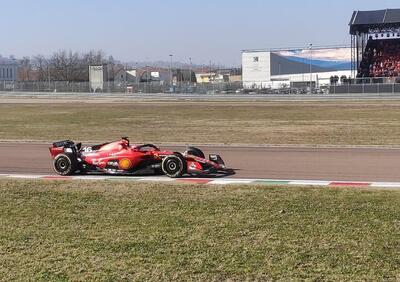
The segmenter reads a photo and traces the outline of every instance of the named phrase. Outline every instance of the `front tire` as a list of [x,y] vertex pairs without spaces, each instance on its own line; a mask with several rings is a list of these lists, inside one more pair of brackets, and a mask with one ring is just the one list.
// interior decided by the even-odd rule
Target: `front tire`
[[54,159],[53,166],[54,171],[58,174],[62,176],[68,176],[72,175],[77,171],[78,167],[78,162],[74,155],[70,154],[60,154]]
[[187,166],[185,159],[177,155],[173,155],[166,157],[162,162],[162,170],[165,175],[171,178],[179,178],[183,176],[186,171],[186,164]]

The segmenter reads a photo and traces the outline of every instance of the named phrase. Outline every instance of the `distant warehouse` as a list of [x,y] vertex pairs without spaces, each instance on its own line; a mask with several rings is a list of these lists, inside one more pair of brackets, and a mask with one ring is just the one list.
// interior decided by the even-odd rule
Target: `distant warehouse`
[[17,64],[15,60],[0,57],[0,81],[4,81],[2,82],[9,81],[16,81],[17,79]]
[[308,48],[283,49],[277,50],[245,50],[242,52],[243,84],[245,88],[279,88],[287,86],[309,86],[318,87],[324,85],[328,85],[332,76],[344,77],[342,76],[351,77],[351,48],[347,47],[337,47],[315,48],[311,46]]

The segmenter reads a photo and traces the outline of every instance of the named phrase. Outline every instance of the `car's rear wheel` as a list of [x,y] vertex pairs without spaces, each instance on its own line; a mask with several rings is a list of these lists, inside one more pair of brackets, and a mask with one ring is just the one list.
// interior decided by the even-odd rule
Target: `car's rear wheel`
[[183,176],[186,171],[186,160],[182,157],[178,155],[172,155],[165,158],[164,159],[162,163],[162,170],[165,175],[172,178],[178,178]]
[[72,175],[77,171],[78,167],[78,162],[74,155],[70,154],[60,154],[54,159],[53,166],[54,171],[58,174],[63,176],[67,176]]
[[194,156],[205,159],[205,154],[199,149],[195,147],[188,147],[186,151],[186,154]]

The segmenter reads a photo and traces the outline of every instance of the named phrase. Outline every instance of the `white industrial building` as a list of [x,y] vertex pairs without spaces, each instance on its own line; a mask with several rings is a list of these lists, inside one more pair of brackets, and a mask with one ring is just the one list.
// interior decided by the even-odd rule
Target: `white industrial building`
[[269,50],[246,50],[242,52],[243,86],[248,89],[253,88],[278,88],[297,84],[306,86],[311,84],[318,87],[324,85],[329,85],[331,76],[336,76],[340,77],[345,76],[349,78],[351,75],[351,49],[346,47],[303,49]]
[[0,81],[16,81],[17,79],[17,64],[15,60],[4,58],[0,57]]

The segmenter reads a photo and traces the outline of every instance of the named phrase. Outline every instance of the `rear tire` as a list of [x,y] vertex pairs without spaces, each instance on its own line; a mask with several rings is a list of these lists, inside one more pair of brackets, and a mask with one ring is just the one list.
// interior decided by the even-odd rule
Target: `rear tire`
[[195,147],[188,147],[186,151],[186,154],[198,157],[204,159],[205,159],[205,154],[199,149]]
[[186,161],[184,158],[178,155],[173,155],[166,157],[162,162],[162,170],[165,175],[171,178],[179,178],[183,176],[186,171],[186,165],[187,167]]
[[77,171],[78,167],[78,162],[75,156],[71,154],[60,154],[54,159],[53,166],[54,171],[58,174],[62,176],[68,176],[72,175]]

